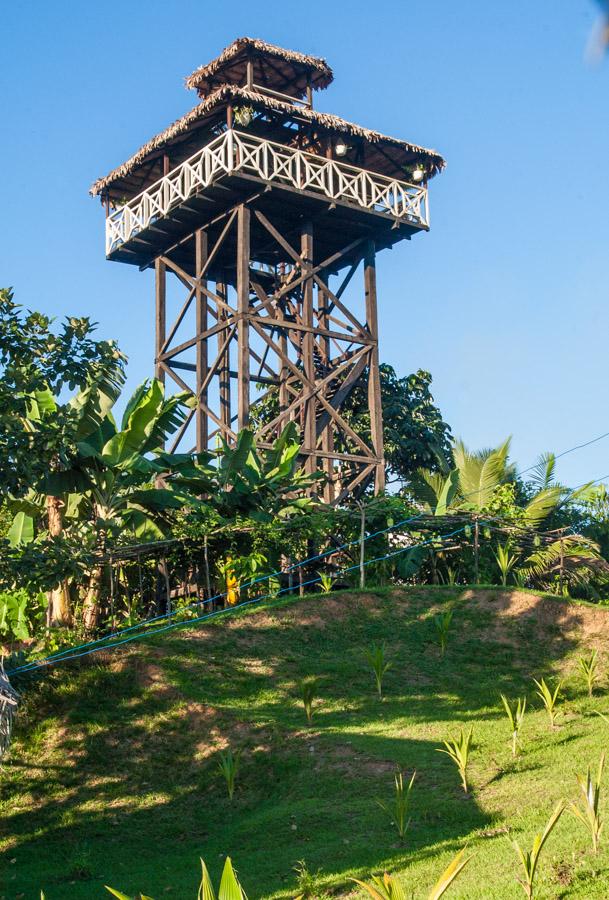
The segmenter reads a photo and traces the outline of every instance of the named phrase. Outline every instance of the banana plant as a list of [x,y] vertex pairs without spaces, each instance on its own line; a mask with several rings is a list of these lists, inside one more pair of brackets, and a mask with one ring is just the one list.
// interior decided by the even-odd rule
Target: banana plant
[[[73,528],[85,527],[92,531],[93,551],[102,557],[109,544],[120,540],[124,534],[141,541],[160,539],[167,535],[172,514],[189,504],[198,503],[192,485],[199,495],[213,486],[213,473],[209,466],[209,454],[194,458],[189,455],[164,453],[162,449],[166,437],[178,428],[184,420],[186,407],[193,402],[185,393],[166,398],[160,381],[145,382],[138,387],[128,402],[119,427],[110,411],[114,396],[90,389],[76,396],[72,404],[84,421],[75,448],[45,478],[37,494],[27,499],[31,506],[37,498],[46,496],[59,500],[62,508],[62,529],[69,520]],[[85,627],[89,632],[97,626],[104,565],[92,563],[83,613]],[[22,501],[20,511],[27,521],[28,512]],[[22,534],[27,527],[20,523]]]

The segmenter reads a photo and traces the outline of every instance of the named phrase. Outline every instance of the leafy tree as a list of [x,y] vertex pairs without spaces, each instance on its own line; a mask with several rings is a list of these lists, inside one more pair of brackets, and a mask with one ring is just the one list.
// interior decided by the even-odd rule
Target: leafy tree
[[[445,423],[430,391],[431,375],[422,370],[405,377],[399,377],[391,365],[381,364],[380,369],[384,451],[388,476],[396,481],[404,483],[420,466],[434,470],[451,458],[450,427]],[[341,414],[357,434],[365,440],[369,439],[370,425],[366,378],[351,390],[341,407]],[[270,389],[262,402],[257,403],[252,410],[252,418],[254,429],[271,421],[279,414],[278,389]],[[348,451],[349,447],[341,443],[340,436],[335,436],[335,450]],[[337,388],[343,380],[339,375]]]
[[[431,393],[432,376],[423,369],[404,377],[399,377],[392,366],[381,363],[380,370],[384,450],[388,477],[404,484],[421,467],[434,471],[451,459],[451,431],[449,425],[444,421]],[[342,411],[345,417],[356,433],[363,437],[369,434],[370,422],[368,408],[367,389],[364,384],[358,384],[347,399]]]
[[124,358],[112,341],[95,341],[91,336],[95,327],[88,318],[68,318],[55,330],[51,319],[41,313],[24,310],[14,302],[12,289],[0,289],[0,500],[8,495],[21,496],[52,467],[59,451],[74,442],[77,414],[72,405],[56,401],[64,390],[84,389],[92,385],[99,385],[111,391],[117,390],[122,382]]

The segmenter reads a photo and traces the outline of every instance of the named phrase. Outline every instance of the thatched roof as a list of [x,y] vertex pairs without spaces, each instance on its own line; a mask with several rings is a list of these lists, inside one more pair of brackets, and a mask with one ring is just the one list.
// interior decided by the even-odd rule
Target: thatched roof
[[245,84],[248,58],[252,61],[254,78],[254,82],[261,86],[299,98],[304,97],[309,78],[312,88],[319,89],[327,87],[333,81],[333,73],[324,59],[281,48],[259,39],[244,37],[237,39],[216,58],[209,63],[199,68],[186,78],[186,87],[196,89],[201,97],[205,97],[221,84]]
[[273,111],[284,114],[292,120],[308,121],[320,130],[333,134],[339,133],[349,137],[360,138],[369,145],[366,151],[366,166],[370,165],[374,170],[397,177],[402,167],[416,160],[425,165],[428,175],[432,176],[444,168],[445,162],[441,155],[435,151],[373,131],[330,114],[317,111],[306,107],[302,108],[269,96],[232,85],[222,85],[193,109],[145,144],[129,159],[106,176],[95,181],[89,192],[95,196],[135,172],[140,165],[158,156],[160,152],[181,140],[230,101],[240,101],[259,110]]

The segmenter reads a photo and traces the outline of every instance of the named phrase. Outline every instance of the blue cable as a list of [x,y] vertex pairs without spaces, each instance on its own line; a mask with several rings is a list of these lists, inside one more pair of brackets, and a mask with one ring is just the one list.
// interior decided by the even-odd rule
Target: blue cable
[[[267,594],[242,603],[237,606],[211,612],[195,618],[168,624],[150,631],[128,637],[107,646],[93,647],[81,653],[73,653],[62,658],[50,657],[12,669],[6,672],[8,676],[33,671],[73,659],[81,658],[105,650],[111,650],[130,642],[144,638],[155,636],[180,627],[191,626],[221,615],[235,612],[247,606],[255,604],[267,599],[272,599],[292,589],[287,587],[273,594]],[[435,537],[421,543],[402,548],[387,554],[364,562],[364,566],[390,558],[402,553],[437,542]],[[466,525],[443,536],[442,541],[465,531],[470,526]],[[302,587],[321,581],[320,575],[302,583]],[[340,574],[344,574],[360,567],[360,562],[342,570]],[[73,650],[82,649],[76,646]]]

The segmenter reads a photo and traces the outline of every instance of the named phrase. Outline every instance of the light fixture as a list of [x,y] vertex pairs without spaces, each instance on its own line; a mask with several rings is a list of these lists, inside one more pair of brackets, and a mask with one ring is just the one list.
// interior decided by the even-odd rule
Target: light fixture
[[425,178],[425,172],[421,165],[417,165],[412,172],[412,178],[414,182],[419,182]]
[[342,139],[339,139],[335,145],[335,152],[337,156],[342,157],[346,155],[348,151],[348,147]]

